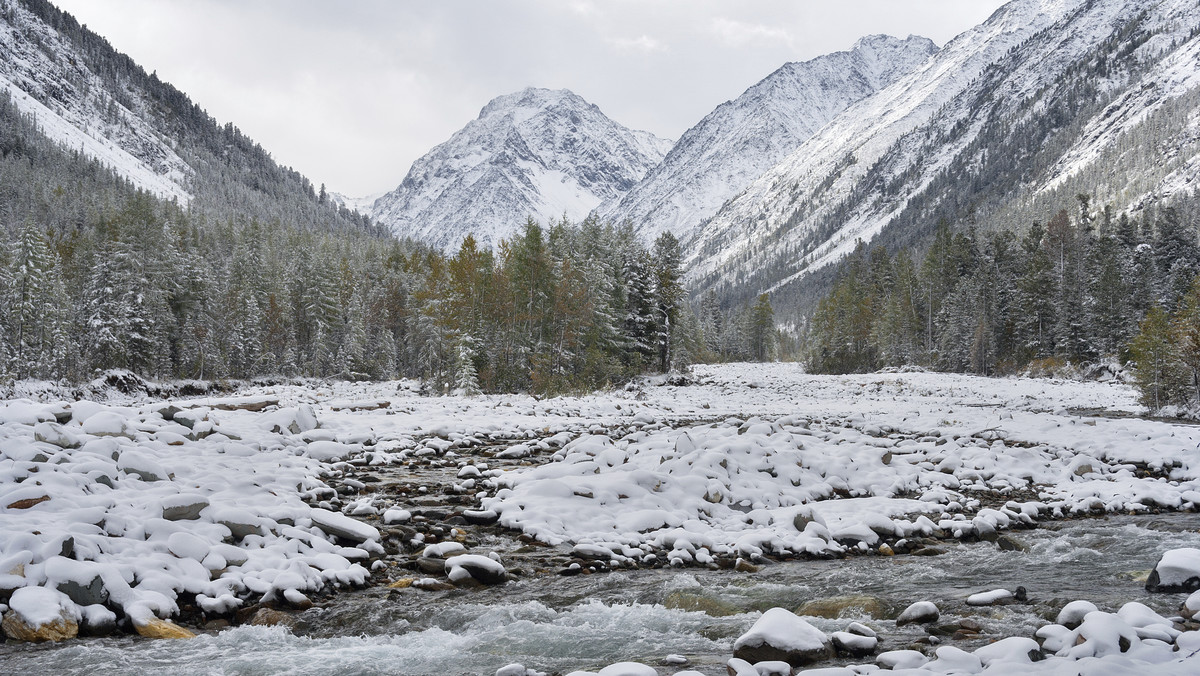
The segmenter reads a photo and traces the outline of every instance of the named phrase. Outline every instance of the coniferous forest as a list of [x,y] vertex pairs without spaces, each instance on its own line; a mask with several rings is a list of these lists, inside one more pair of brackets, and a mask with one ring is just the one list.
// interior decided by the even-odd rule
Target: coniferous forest
[[[0,254],[0,374],[6,380],[33,378],[79,382],[111,368],[159,379],[248,379],[264,377],[422,378],[431,390],[555,392],[616,385],[640,373],[668,371],[696,360],[769,358],[776,333],[765,297],[751,307],[725,312],[710,298],[703,305],[703,322],[692,309],[681,281],[679,242],[666,234],[648,249],[631,230],[589,219],[582,222],[526,223],[520,234],[494,251],[479,249],[469,237],[454,257],[387,235],[356,214],[335,206],[309,185],[277,187],[265,173],[256,191],[223,182],[218,173],[188,208],[139,191],[99,163],[49,142],[5,97],[0,97],[0,185],[7,245]],[[202,196],[239,192],[240,209],[209,207]],[[245,138],[230,128],[223,130],[234,144]]]
[[1073,204],[1023,231],[1003,230],[986,233],[953,229],[941,222],[932,243],[919,258],[906,249],[892,255],[884,248],[861,245],[841,266],[838,282],[818,306],[808,327],[806,359],[811,372],[848,373],[914,365],[941,371],[997,375],[1021,373],[1056,374],[1104,363],[1136,366],[1135,377],[1146,404],[1154,409],[1191,406],[1200,401],[1200,246],[1196,243],[1200,201],[1194,194],[1150,204],[1138,218],[1094,207],[1084,194]]

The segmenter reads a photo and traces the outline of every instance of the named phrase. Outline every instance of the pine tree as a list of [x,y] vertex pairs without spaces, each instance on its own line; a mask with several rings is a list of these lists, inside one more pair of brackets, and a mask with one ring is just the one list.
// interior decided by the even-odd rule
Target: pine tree
[[658,369],[664,372],[670,369],[672,360],[671,351],[684,292],[682,281],[682,254],[677,240],[670,232],[664,232],[656,239],[653,254],[654,299],[656,326],[655,338],[659,358]]
[[1158,304],[1150,308],[1140,325],[1140,331],[1131,343],[1130,350],[1137,365],[1136,383],[1142,395],[1143,404],[1156,411],[1166,406],[1179,403],[1182,388],[1188,379],[1181,366],[1182,362],[1173,334],[1168,313]]
[[471,338],[465,335],[460,338],[458,349],[455,382],[455,394],[466,396],[474,396],[481,393],[480,387],[474,362],[475,356]]
[[752,357],[755,361],[767,361],[771,358],[775,340],[774,312],[768,294],[761,294],[750,311],[749,332],[749,350]]

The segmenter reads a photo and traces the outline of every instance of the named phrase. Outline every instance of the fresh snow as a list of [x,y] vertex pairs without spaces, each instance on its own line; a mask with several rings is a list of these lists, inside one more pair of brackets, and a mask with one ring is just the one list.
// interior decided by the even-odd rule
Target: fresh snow
[[173,149],[172,143],[152,127],[141,114],[104,95],[106,88],[100,77],[84,68],[82,59],[74,56],[70,44],[18,2],[8,5],[0,17],[0,43],[5,53],[0,62],[0,90],[10,94],[14,103],[21,112],[32,117],[45,135],[69,150],[76,150],[99,161],[140,188],[166,199],[186,204],[191,197],[186,187],[193,171]]
[[[0,405],[0,570],[5,588],[49,590],[74,595],[70,607],[39,601],[46,614],[85,607],[100,622],[104,607],[137,621],[174,615],[185,597],[208,613],[225,613],[262,598],[292,600],[323,589],[365,584],[372,558],[383,555],[376,523],[399,523],[413,517],[386,499],[347,502],[339,513],[327,501],[346,460],[316,460],[307,448],[333,443],[349,446],[348,459],[370,467],[430,455],[460,462],[454,471],[487,495],[476,512],[490,510],[505,525],[585,557],[621,567],[657,563],[682,566],[792,554],[843,555],[912,537],[974,537],[1059,516],[1193,508],[1200,503],[1200,466],[1192,452],[1200,443],[1200,428],[1144,418],[1134,390],[1121,384],[922,373],[813,376],[791,363],[695,366],[692,385],[670,386],[648,378],[627,389],[547,399],[518,395],[420,397],[413,383],[337,383],[252,387],[232,398],[120,402],[10,400]],[[1134,667],[1167,638],[1189,641],[1138,606],[1106,619],[1081,607],[1077,628],[1047,629],[1072,661],[1072,648]],[[441,558],[446,572],[460,579],[479,571],[503,578],[503,564],[455,543],[431,544],[424,554]],[[465,457],[481,444],[523,447],[521,464],[492,469]],[[1003,673],[998,666],[1020,658],[937,654],[931,664],[969,663],[968,673]],[[383,400],[388,407],[353,411],[344,402]],[[1109,651],[1135,636],[1142,652]],[[1085,416],[1074,409],[1105,410],[1106,417]]]

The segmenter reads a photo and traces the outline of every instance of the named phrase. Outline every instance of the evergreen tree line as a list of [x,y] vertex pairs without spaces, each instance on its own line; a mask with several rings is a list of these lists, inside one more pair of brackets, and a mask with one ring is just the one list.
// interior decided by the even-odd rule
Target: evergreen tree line
[[154,378],[250,378],[269,374],[377,378],[420,376],[441,389],[550,391],[597,386],[648,371],[662,371],[688,363],[701,344],[695,317],[684,302],[678,243],[667,234],[648,251],[629,228],[616,228],[590,220],[576,226],[563,221],[544,228],[532,220],[497,252],[481,251],[469,237],[453,258],[410,244],[351,231],[334,233],[234,221],[218,226],[144,193],[134,193],[118,210],[100,216],[93,227],[46,230],[29,219],[10,231],[9,243],[0,254],[0,373],[9,378],[86,379],[99,370],[121,368]]
[[88,379],[101,369],[124,368],[148,377],[217,379],[268,376],[421,377],[438,389],[554,391],[602,386],[645,372],[679,368],[694,360],[770,358],[774,329],[768,302],[724,313],[713,301],[706,308],[707,338],[681,284],[679,243],[667,235],[647,249],[630,229],[587,220],[581,223],[526,224],[521,234],[494,251],[480,251],[469,238],[452,258],[392,237],[308,190],[263,190],[232,179],[229,173],[199,171],[192,184],[203,187],[186,207],[143,193],[100,163],[52,142],[4,96],[0,96],[0,215],[5,244],[0,249],[0,378]]
[[[860,246],[844,263],[831,292],[819,302],[807,328],[806,359],[810,371],[822,373],[867,372],[890,366],[916,365],[937,370],[991,375],[1051,369],[1062,363],[1082,364],[1111,359],[1136,362],[1139,374],[1148,373],[1142,331],[1148,321],[1156,327],[1173,326],[1176,333],[1164,339],[1178,353],[1184,324],[1195,317],[1189,292],[1200,270],[1198,196],[1185,195],[1145,207],[1139,217],[1115,216],[1110,208],[1095,211],[1087,195],[1079,195],[1069,209],[1059,210],[1045,225],[1035,223],[1021,234],[1006,229],[983,235],[969,228],[954,233],[946,222],[940,224],[925,254],[917,259],[905,248],[892,255],[885,248]],[[1159,406],[1195,398],[1195,379],[1186,387],[1178,386],[1179,368],[1173,381],[1164,365],[1166,385],[1149,403]]]

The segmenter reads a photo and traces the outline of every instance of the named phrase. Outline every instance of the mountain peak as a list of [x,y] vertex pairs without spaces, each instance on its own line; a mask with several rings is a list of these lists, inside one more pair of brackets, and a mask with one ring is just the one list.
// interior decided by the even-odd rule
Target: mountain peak
[[484,246],[492,246],[513,235],[530,215],[543,223],[564,216],[580,220],[604,201],[619,197],[645,176],[663,157],[671,144],[646,132],[630,130],[606,117],[599,108],[570,91],[531,87],[495,98],[482,108],[478,117],[414,163],[401,185],[375,202],[370,214],[398,235],[411,237],[452,252],[469,232]]
[[478,118],[482,118],[498,114],[502,115],[512,113],[536,113],[552,107],[564,104],[568,104],[574,107],[591,107],[589,103],[568,89],[561,89],[555,90],[533,87],[527,87],[519,91],[495,97],[482,108]]
[[734,100],[724,103],[685,133],[660,166],[618,202],[604,204],[599,212],[615,221],[630,220],[647,239],[661,231],[670,231],[681,239],[764,172],[810,137],[848,106],[886,86],[926,62],[938,49],[930,39],[914,36],[903,39],[882,35],[862,37],[852,50],[828,54],[807,61],[786,63]]

